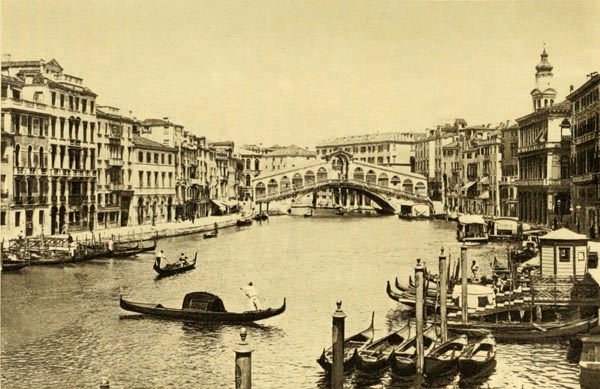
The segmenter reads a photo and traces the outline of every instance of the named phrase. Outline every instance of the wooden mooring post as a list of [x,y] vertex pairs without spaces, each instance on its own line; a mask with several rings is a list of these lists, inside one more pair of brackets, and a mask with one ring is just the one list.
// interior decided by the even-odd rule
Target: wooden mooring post
[[235,385],[236,389],[251,389],[251,356],[252,350],[247,342],[246,343],[247,332],[246,328],[241,328],[240,334],[241,341],[235,351]]
[[468,324],[468,305],[467,301],[468,299],[467,286],[468,268],[467,247],[464,243],[461,247],[461,270],[462,280],[461,297],[462,319],[462,324]]
[[424,316],[423,312],[424,308],[424,270],[420,258],[419,258],[415,267],[416,307],[416,341],[417,351],[416,368],[417,374],[422,374],[424,367],[424,354],[423,331],[423,322]]
[[338,300],[336,303],[337,307],[336,311],[332,314],[332,344],[333,348],[332,363],[331,385],[332,389],[342,389],[344,381],[344,370],[343,366],[344,358],[344,342],[345,322],[346,314],[341,310],[342,301]]
[[441,251],[439,258],[439,271],[440,279],[439,285],[440,307],[440,320],[441,336],[442,342],[446,342],[448,333],[447,326],[447,308],[446,304],[447,292],[447,281],[448,271],[446,263],[446,257],[444,254],[444,249],[442,246]]

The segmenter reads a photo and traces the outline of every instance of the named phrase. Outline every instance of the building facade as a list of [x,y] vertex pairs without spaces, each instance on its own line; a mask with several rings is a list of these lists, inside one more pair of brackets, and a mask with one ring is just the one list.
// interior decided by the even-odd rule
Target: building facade
[[518,126],[512,125],[501,129],[502,134],[501,139],[502,160],[501,161],[501,174],[499,186],[500,190],[500,215],[503,216],[517,217],[517,208],[518,204],[517,193],[517,187],[514,182],[518,179]]
[[383,166],[393,167],[403,172],[415,172],[415,151],[414,147],[417,134],[410,132],[393,132],[391,133],[381,133],[342,137],[326,140],[316,146],[316,154],[320,157],[330,154],[337,150],[342,150],[353,155],[356,160],[362,161]]
[[518,214],[521,221],[552,226],[560,224],[571,224],[570,213],[571,202],[570,189],[570,158],[571,138],[569,118],[571,114],[571,103],[567,101],[555,104],[556,91],[552,87],[552,66],[548,61],[548,56],[544,48],[540,62],[536,67],[536,87],[531,93],[535,111],[516,120],[519,127],[518,143],[519,178],[515,183],[518,188]]
[[596,72],[589,74],[589,80],[577,89],[571,92],[566,98],[572,103],[572,114],[571,119],[573,142],[571,151],[573,164],[572,169],[572,191],[571,191],[573,214],[577,228],[583,233],[587,233],[592,238],[597,238],[599,231],[600,219],[600,137],[599,133],[600,121],[600,75]]
[[[57,61],[12,61],[8,58],[2,58],[2,111],[3,139],[5,134],[11,139],[4,143],[7,149],[12,146],[12,161],[3,160],[3,173],[12,169],[12,196],[6,194],[2,210],[6,224],[3,228],[23,230],[25,235],[66,233],[94,228],[96,217],[96,149],[94,139],[96,120],[95,104],[96,94],[83,85],[83,79],[65,73]],[[8,174],[4,179],[8,186]]]

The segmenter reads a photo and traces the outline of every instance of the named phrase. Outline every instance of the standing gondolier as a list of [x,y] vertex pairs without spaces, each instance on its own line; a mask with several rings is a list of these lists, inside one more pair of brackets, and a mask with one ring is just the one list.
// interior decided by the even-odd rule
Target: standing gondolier
[[261,307],[260,302],[258,297],[258,293],[252,282],[249,282],[247,286],[245,287],[240,287],[241,290],[245,293],[256,310],[261,310]]

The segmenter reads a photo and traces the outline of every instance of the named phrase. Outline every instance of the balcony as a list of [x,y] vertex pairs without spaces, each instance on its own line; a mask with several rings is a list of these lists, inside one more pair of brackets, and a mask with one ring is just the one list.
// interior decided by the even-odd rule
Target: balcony
[[15,173],[13,174],[18,175],[23,175],[24,173],[24,168],[22,167],[15,167]]
[[52,196],[51,197],[51,201],[53,204],[57,203],[58,199],[58,197],[54,195]]
[[27,204],[35,204],[37,200],[35,196],[27,196]]
[[62,202],[66,202],[66,196],[62,195],[60,197],[60,201]]
[[71,139],[70,142],[70,146],[73,147],[80,148],[81,146],[81,140],[77,139]]
[[14,197],[13,200],[16,205],[22,205],[23,203],[23,197]]
[[48,169],[46,168],[40,168],[39,170],[41,175],[44,176],[46,176],[48,173]]
[[124,185],[121,183],[112,183],[109,185],[110,189],[110,190],[117,191],[122,191],[124,189]]
[[573,185],[574,184],[579,185],[583,185],[592,183],[594,179],[595,175],[599,174],[598,173],[592,172],[588,173],[575,175],[572,178]]
[[8,189],[7,189],[0,191],[0,198],[5,199],[9,197],[9,193]]
[[514,184],[517,186],[526,187],[553,187],[559,189],[569,189],[571,180],[569,179],[551,179],[545,178],[543,179],[523,179],[515,180]]
[[593,130],[592,132],[589,132],[580,136],[577,136],[574,140],[575,145],[579,145],[593,140],[596,138],[596,134]]
[[48,200],[49,199],[45,196],[39,196],[38,200],[39,204],[46,204]]
[[118,167],[122,167],[124,164],[123,160],[119,158],[110,158],[109,161],[109,165],[111,166]]

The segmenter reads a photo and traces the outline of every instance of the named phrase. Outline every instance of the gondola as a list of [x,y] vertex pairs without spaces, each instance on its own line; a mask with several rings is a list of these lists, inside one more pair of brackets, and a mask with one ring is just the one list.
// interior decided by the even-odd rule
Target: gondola
[[160,304],[150,303],[140,303],[128,301],[124,299],[120,295],[120,307],[125,310],[166,319],[179,320],[187,322],[213,322],[233,324],[238,323],[248,323],[273,317],[282,314],[286,308],[286,300],[284,297],[283,304],[279,307],[274,309],[270,308],[262,310],[239,312],[230,312],[226,311],[222,300],[217,296],[207,292],[193,292],[187,294],[184,299],[181,309],[164,307]]
[[389,366],[394,353],[394,350],[407,342],[410,336],[410,326],[407,324],[399,330],[388,335],[372,343],[361,350],[355,350],[353,359],[354,361],[354,366],[360,371],[367,373],[373,373],[381,370]]
[[562,338],[567,338],[582,333],[587,333],[598,324],[598,318],[588,318],[561,323],[545,323],[539,324],[527,322],[496,323],[486,322],[474,322],[466,324],[449,321],[448,326],[449,331],[455,333],[478,336],[490,333],[495,337],[496,341],[504,343],[508,343],[537,342],[545,340],[554,340]]
[[[395,287],[399,290],[403,292],[407,292],[413,294],[415,294],[416,288],[412,286],[407,286],[400,283],[397,277],[395,279]],[[427,296],[430,297],[436,297],[438,293],[437,290],[437,284],[433,284],[432,287],[427,288]]]
[[459,358],[467,348],[468,339],[465,335],[461,335],[440,345],[430,352],[430,354],[424,357],[424,372],[426,376],[431,377],[443,376],[452,372],[455,371],[458,366],[458,360]]
[[21,260],[3,259],[2,262],[2,267],[1,271],[4,272],[15,272],[20,270],[28,265],[27,261]]
[[[360,350],[373,342],[374,334],[374,312],[373,312],[370,326],[366,329],[345,339],[344,342],[344,361],[343,363],[344,371],[350,371],[354,366],[354,362],[353,358],[355,354],[354,350]],[[333,347],[326,350],[324,349],[321,355],[317,360],[317,363],[329,374],[332,368],[332,363]]]
[[153,268],[159,275],[159,277],[164,277],[172,275],[179,273],[185,272],[194,268],[196,263],[197,257],[197,253],[196,251],[193,261],[189,263],[185,264],[179,263],[172,265],[167,265],[167,267],[163,268],[160,267],[160,264],[156,259],[154,263]]
[[[391,362],[392,372],[398,376],[411,376],[416,374],[416,359],[417,353],[416,342],[416,335],[395,351]],[[433,325],[424,330],[423,335],[423,347],[424,351],[423,355],[426,356],[438,345],[438,340],[436,327]]]
[[52,253],[51,255],[42,255],[37,259],[29,261],[29,265],[34,266],[38,266],[49,265],[47,266],[56,265],[62,265],[66,264],[82,262],[91,259],[86,256],[77,254],[72,257],[67,253],[63,253],[59,254]]
[[124,247],[117,247],[112,251],[106,254],[109,257],[118,258],[122,258],[131,256],[139,254],[143,252],[152,251],[156,249],[156,239],[155,239],[152,246],[146,246],[148,247],[141,246],[141,248],[139,243],[134,246]]
[[[392,290],[389,280],[387,283],[386,292],[391,299],[400,303],[414,308],[416,304],[415,294],[407,292],[397,292]],[[424,306],[427,308],[428,312],[431,312],[437,307],[439,311],[439,304],[437,304],[435,300],[435,296],[432,297],[428,296],[424,299]],[[450,313],[450,311],[458,311],[461,309],[449,298],[447,301],[447,309]]]
[[474,376],[487,369],[495,360],[496,352],[496,341],[492,335],[488,335],[476,343],[461,356],[458,361],[460,373],[463,378]]

